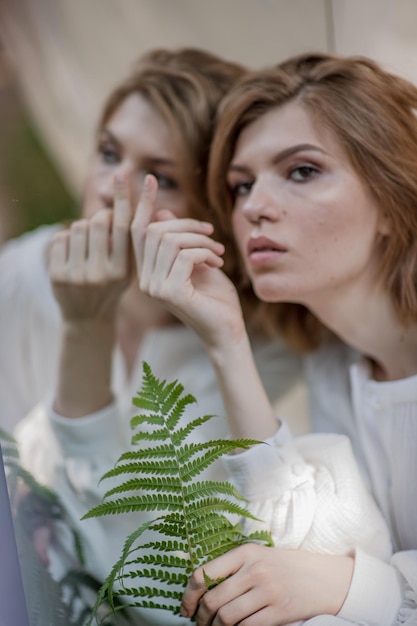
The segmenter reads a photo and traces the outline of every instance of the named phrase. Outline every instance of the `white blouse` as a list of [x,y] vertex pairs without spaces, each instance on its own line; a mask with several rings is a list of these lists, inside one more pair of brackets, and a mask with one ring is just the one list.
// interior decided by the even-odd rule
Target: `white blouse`
[[[383,514],[390,531],[394,549],[390,577],[384,564],[363,554],[357,558],[350,592],[340,615],[359,624],[384,626],[404,624],[417,626],[417,376],[391,382],[377,382],[371,379],[368,366],[356,352],[337,342],[324,347],[308,358],[306,372],[311,404],[311,418],[314,431],[347,434],[350,440],[363,477]],[[396,615],[394,621],[388,621],[393,611]]]

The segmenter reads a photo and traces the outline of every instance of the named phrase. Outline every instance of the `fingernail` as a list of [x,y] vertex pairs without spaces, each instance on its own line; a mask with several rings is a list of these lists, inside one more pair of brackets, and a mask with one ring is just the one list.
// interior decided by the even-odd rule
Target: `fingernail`
[[145,191],[149,191],[152,187],[152,183],[153,183],[151,174],[150,176],[148,173],[145,177],[144,182],[144,189]]
[[188,613],[186,609],[182,606],[180,608],[180,615],[184,617],[188,617]]

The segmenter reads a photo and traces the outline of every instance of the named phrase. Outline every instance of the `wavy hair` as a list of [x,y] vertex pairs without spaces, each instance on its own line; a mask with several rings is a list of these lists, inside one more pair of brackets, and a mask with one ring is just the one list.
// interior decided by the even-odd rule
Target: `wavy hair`
[[[308,53],[291,58],[274,67],[253,72],[240,80],[225,98],[221,107],[211,152],[208,179],[209,194],[212,205],[219,214],[225,230],[230,230],[233,201],[225,179],[240,132],[268,111],[291,101],[301,104],[312,116],[315,123],[329,128],[349,159],[357,174],[373,197],[379,210],[390,223],[390,234],[380,242],[380,276],[401,322],[406,324],[417,320],[417,116],[417,87],[403,78],[389,73],[372,60],[362,57],[347,57],[318,53]],[[257,306],[261,323],[282,332],[297,346],[305,349],[317,346],[322,337],[324,329],[312,313],[300,304],[278,304]]]

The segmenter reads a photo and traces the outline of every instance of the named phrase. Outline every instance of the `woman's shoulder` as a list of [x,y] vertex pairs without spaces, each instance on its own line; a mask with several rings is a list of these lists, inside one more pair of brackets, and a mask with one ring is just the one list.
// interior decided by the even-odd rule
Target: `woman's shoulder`
[[3,264],[12,260],[15,261],[15,265],[21,267],[27,264],[27,262],[36,259],[36,257],[44,255],[46,250],[47,245],[54,233],[59,229],[59,225],[45,225],[24,233],[17,237],[5,241],[0,247],[0,261]]

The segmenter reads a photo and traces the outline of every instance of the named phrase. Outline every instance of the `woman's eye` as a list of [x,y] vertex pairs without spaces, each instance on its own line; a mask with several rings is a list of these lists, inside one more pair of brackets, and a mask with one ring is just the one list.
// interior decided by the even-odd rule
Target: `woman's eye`
[[253,181],[243,181],[245,182],[241,182],[231,185],[230,187],[232,194],[234,198],[239,197],[245,196],[249,194],[253,186]]
[[120,160],[120,156],[118,151],[114,148],[110,146],[104,145],[98,145],[98,152],[102,161],[107,164],[117,164]]
[[317,175],[319,171],[316,167],[304,165],[293,169],[290,172],[290,177],[293,181],[298,182],[304,182],[312,178]]
[[149,173],[153,175],[157,179],[158,183],[158,189],[163,190],[173,190],[178,188],[178,184],[176,180],[168,176],[155,172],[150,171]]

